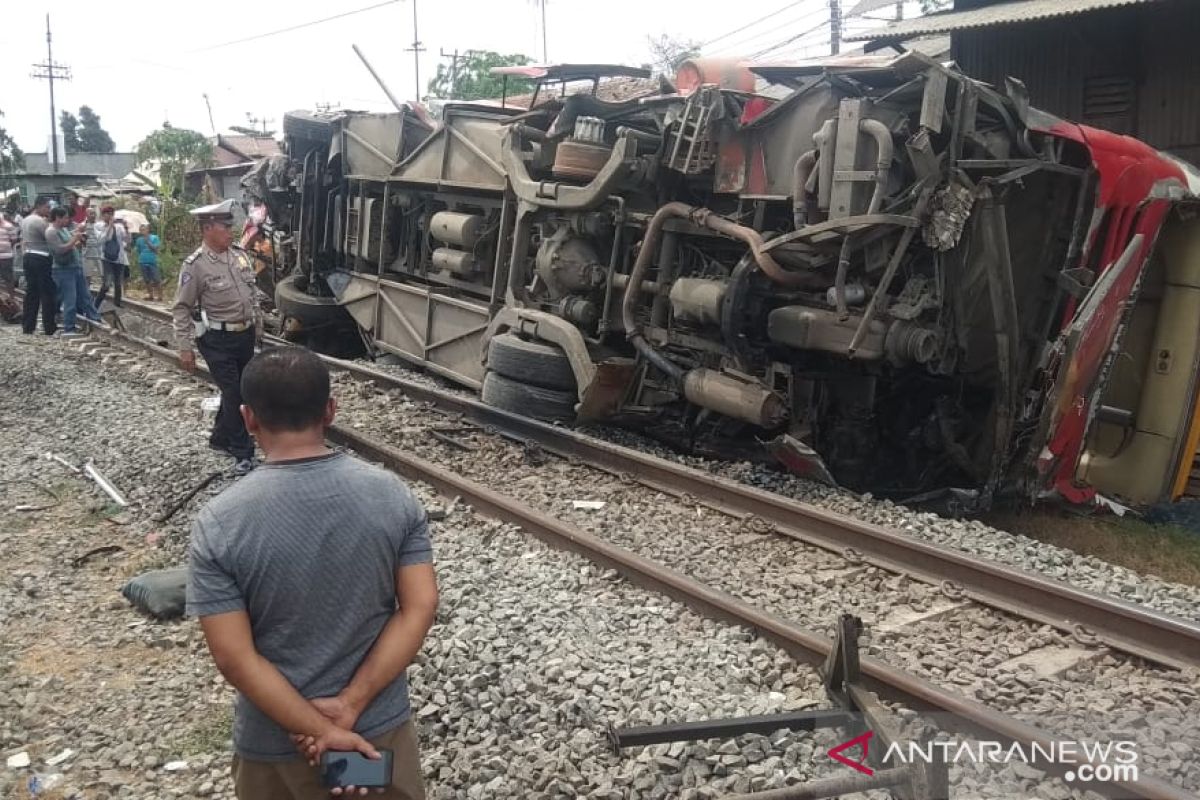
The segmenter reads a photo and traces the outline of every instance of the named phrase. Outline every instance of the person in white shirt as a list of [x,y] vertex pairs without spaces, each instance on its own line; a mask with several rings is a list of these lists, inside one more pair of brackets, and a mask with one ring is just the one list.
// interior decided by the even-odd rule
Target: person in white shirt
[[100,222],[96,224],[95,235],[100,247],[100,253],[102,268],[102,281],[95,303],[99,309],[111,287],[113,291],[113,302],[116,307],[122,307],[123,289],[126,269],[129,263],[127,250],[130,236],[125,225],[121,220],[114,220],[114,207],[105,205],[101,209]]

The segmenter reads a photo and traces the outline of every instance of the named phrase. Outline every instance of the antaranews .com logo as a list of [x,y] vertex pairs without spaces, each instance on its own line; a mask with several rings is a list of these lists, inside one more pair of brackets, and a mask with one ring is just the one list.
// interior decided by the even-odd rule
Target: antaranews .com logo
[[[982,740],[962,741],[951,739],[934,741],[891,743],[884,754],[881,762],[894,767],[921,763],[972,764],[990,764],[1000,766],[1019,762],[1040,769],[1061,773],[1068,782],[1092,782],[1137,781],[1139,776],[1139,754],[1136,742],[1125,740],[1101,741],[1065,739],[1027,744]],[[830,749],[827,754],[834,760],[868,776],[874,775],[874,770],[868,766],[870,745],[875,731],[868,731]],[[860,756],[856,759],[850,756],[857,751]]]

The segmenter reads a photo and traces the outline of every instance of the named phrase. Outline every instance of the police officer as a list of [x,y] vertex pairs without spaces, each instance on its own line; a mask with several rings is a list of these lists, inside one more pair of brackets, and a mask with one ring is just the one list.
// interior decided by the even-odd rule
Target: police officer
[[221,392],[220,406],[209,441],[213,448],[229,452],[237,461],[236,470],[243,472],[253,468],[254,444],[247,432],[241,416],[240,380],[243,369],[253,356],[261,324],[251,259],[241,247],[233,244],[233,199],[191,210],[200,225],[203,242],[182,264],[173,312],[176,337],[182,366],[188,372],[194,371],[196,364],[195,348],[199,348]]

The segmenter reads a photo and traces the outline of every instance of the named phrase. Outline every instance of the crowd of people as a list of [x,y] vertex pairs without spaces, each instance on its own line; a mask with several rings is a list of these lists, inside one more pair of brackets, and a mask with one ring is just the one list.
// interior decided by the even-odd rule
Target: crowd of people
[[[89,201],[67,191],[61,204],[46,196],[39,196],[23,214],[10,207],[0,211],[0,289],[10,294],[17,284],[15,266],[19,257],[24,279],[25,294],[21,317],[24,334],[35,332],[40,312],[43,333],[50,335],[77,336],[77,317],[99,321],[99,310],[109,295],[115,307],[121,307],[132,264],[138,265],[149,300],[163,300],[159,254],[163,245],[145,224],[132,233],[124,220],[117,218],[114,206],[104,205],[97,211]],[[91,278],[99,278],[99,287],[93,291]]]

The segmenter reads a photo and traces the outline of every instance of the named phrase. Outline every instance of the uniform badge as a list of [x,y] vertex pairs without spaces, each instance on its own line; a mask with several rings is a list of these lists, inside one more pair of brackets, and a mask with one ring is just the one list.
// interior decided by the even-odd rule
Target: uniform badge
[[180,273],[180,277],[179,281],[181,286],[185,285],[192,280],[192,276],[190,270],[185,270]]

